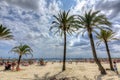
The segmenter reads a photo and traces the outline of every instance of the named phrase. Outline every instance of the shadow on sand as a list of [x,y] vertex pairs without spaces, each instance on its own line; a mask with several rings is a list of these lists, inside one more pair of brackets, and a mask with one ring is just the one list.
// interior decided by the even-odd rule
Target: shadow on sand
[[[97,75],[99,76],[95,77],[95,80],[102,80],[102,77],[105,75]],[[109,78],[109,79],[106,80],[114,80],[114,78],[112,77]],[[120,77],[120,75],[117,76]]]
[[95,77],[95,80],[102,80],[102,77],[105,75],[99,75]]
[[49,72],[47,73],[42,77],[38,77],[40,76],[38,74],[34,74],[34,78],[33,79],[29,78],[21,78],[19,79],[26,80],[80,80],[74,77],[66,77],[58,79],[56,77],[61,73],[63,72],[60,72],[52,76],[49,76],[50,73]]

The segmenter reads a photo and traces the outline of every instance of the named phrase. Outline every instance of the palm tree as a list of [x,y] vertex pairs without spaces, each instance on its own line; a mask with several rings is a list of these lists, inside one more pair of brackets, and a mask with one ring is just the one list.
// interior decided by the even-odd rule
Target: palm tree
[[13,35],[11,35],[11,33],[10,29],[7,29],[7,27],[2,27],[4,26],[0,25],[0,39],[7,39],[5,40],[9,39],[13,39]]
[[78,17],[80,25],[82,26],[84,30],[88,32],[88,34],[90,41],[91,46],[94,59],[99,68],[99,69],[101,72],[101,74],[106,74],[106,71],[105,70],[98,59],[96,52],[95,46],[94,43],[93,36],[92,32],[95,32],[96,29],[106,28],[107,27],[102,27],[102,25],[110,26],[111,24],[107,19],[105,16],[106,15],[100,14],[98,13],[101,11],[94,11],[90,10],[89,12],[85,12],[85,14],[83,16],[79,15]]
[[116,38],[114,38],[115,34],[112,30],[105,30],[101,29],[100,33],[98,33],[96,37],[99,39],[99,43],[98,41],[97,44],[98,46],[101,42],[105,42],[104,43],[106,47],[106,49],[108,56],[110,65],[110,69],[113,70],[114,70],[112,63],[112,61],[109,48],[108,43],[109,41],[114,40],[119,40]]
[[66,37],[67,34],[71,34],[78,29],[79,26],[78,26],[74,15],[69,15],[69,11],[65,12],[67,11],[62,11],[64,12],[60,11],[57,16],[55,15],[52,16],[56,19],[53,21],[52,20],[52,24],[53,24],[50,29],[50,30],[54,28],[55,29],[56,27],[57,31],[56,29],[55,34],[58,33],[60,33],[61,37],[63,34],[64,38],[64,50],[63,55],[64,53],[63,58],[63,64],[62,71],[66,70],[66,63],[65,65],[66,59],[66,40],[67,42]]
[[32,52],[33,52],[31,48],[29,48],[31,47],[25,44],[23,45],[24,44],[20,44],[20,45],[12,48],[11,51],[11,52],[18,53],[19,57],[18,62],[16,69],[17,71],[21,69],[19,67],[22,56],[23,55],[31,54],[32,56]]

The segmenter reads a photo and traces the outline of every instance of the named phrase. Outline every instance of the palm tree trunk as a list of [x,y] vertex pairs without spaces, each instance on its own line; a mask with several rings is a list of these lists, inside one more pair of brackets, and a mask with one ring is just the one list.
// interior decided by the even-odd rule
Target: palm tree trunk
[[93,37],[91,32],[88,32],[88,34],[89,36],[92,49],[94,59],[99,68],[99,69],[101,72],[101,74],[106,74],[106,71],[105,70],[98,59],[97,56],[94,43]]
[[16,68],[17,72],[18,71],[21,69],[19,68],[21,57],[23,56],[20,55],[18,60],[18,64]]
[[63,66],[62,71],[65,71],[66,69],[66,32],[64,30],[64,49],[63,62]]
[[104,42],[106,47],[106,50],[108,55],[110,67],[111,70],[114,70],[112,63],[112,61],[110,53],[108,46],[106,39]]

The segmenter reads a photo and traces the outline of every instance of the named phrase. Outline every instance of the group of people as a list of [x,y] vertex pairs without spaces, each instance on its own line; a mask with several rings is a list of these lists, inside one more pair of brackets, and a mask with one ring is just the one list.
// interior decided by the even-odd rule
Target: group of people
[[[14,70],[16,64],[13,60],[13,62],[6,61],[8,62],[4,62],[5,68],[4,70]],[[119,74],[118,71],[117,66],[115,61],[114,60],[113,65],[114,71],[118,74]],[[43,59],[40,59],[39,61],[40,65],[44,65],[45,64]],[[61,61],[60,60],[60,62],[61,62]],[[46,61],[46,63],[47,63],[47,62]],[[53,64],[53,63],[52,62],[52,64]]]
[[17,63],[13,62],[12,63],[8,61],[4,63],[5,65],[5,69],[3,70],[14,70],[14,68],[16,64]]

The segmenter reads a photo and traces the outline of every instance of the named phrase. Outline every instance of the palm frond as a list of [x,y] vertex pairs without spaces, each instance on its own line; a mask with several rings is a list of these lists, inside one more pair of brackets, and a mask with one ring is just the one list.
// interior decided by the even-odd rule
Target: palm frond
[[107,41],[116,40],[120,40],[114,37],[115,35],[114,34],[116,33],[111,30],[103,30],[102,28],[99,34],[98,33],[96,37],[101,41],[105,42],[105,41],[109,42]]
[[69,11],[65,12],[67,11],[61,11],[57,14],[59,15],[54,15],[53,18],[54,16],[54,21],[51,23],[54,24],[54,25],[50,27],[50,30],[54,28],[55,29],[56,27],[57,31],[56,29],[55,34],[57,33],[61,33],[59,34],[62,35],[64,31],[68,34],[71,35],[71,34],[79,29],[79,27],[81,27],[78,23],[78,21],[75,17],[74,15],[69,15],[70,9]]
[[99,41],[96,43],[97,47],[101,44],[102,41]]
[[13,36],[11,31],[9,31],[11,30],[6,28],[8,27],[2,27],[4,26],[0,25],[0,39],[4,39],[8,40],[9,39],[13,39]]
[[20,44],[20,45],[12,48],[10,52],[18,53],[20,55],[32,54],[33,51],[30,46],[29,46],[25,44],[23,45],[24,44]]

